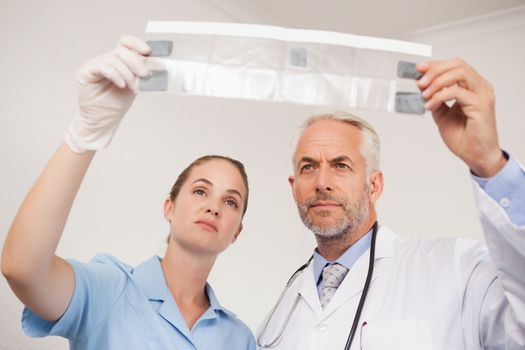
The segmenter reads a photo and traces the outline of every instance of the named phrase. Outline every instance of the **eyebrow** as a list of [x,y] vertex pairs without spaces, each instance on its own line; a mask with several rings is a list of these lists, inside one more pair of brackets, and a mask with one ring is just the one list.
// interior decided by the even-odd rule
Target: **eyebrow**
[[[347,155],[342,155],[329,160],[330,163],[335,163],[344,161],[348,161],[353,166],[355,166],[355,164],[350,157],[346,156]],[[308,163],[319,164],[319,161],[307,156],[302,156],[299,160],[298,164],[304,163]]]
[[335,163],[344,161],[348,161],[353,167],[355,164],[350,157],[346,156],[338,156],[330,161],[330,163]]
[[317,165],[318,161],[316,161],[316,160],[312,158],[307,156],[304,156],[299,159],[298,164],[306,162],[307,163],[316,163]]
[[[213,183],[209,180],[205,178],[200,178],[192,182],[192,185],[198,182],[203,182],[211,186],[213,186]],[[227,192],[230,193],[235,194],[240,197],[241,200],[243,200],[243,197],[239,191],[234,189],[228,189]]]

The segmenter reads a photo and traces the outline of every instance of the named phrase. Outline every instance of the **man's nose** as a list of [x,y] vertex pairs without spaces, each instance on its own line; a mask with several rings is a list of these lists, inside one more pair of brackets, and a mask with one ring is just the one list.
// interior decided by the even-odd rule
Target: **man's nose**
[[316,179],[316,192],[323,192],[328,191],[328,192],[332,191],[331,178],[329,170],[323,167],[321,167],[318,172]]

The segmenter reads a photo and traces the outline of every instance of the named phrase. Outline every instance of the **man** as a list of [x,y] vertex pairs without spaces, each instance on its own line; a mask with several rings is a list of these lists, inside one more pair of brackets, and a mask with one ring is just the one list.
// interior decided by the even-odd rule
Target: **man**
[[[379,141],[372,127],[360,119],[349,114],[330,114],[314,117],[307,121],[297,142],[293,160],[295,174],[288,179],[303,222],[315,235],[318,244],[311,262],[295,277],[271,316],[259,330],[258,346],[280,349],[344,349],[348,341],[353,349],[525,349],[525,173],[518,163],[501,150],[496,129],[494,97],[491,85],[462,60],[455,60],[420,63],[417,68],[423,75],[418,84],[447,147],[467,165],[473,174],[475,195],[489,251],[478,243],[461,239],[400,239],[383,225],[378,228],[370,286],[364,288],[377,215],[375,205],[383,190],[383,176],[379,168]],[[364,290],[368,289],[363,308],[357,320],[353,341],[348,338]],[[445,102],[450,100],[456,100],[450,108]]]

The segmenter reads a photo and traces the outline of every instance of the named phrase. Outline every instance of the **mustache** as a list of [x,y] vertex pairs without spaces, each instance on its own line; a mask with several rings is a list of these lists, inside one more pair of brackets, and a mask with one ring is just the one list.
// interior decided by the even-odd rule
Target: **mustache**
[[324,192],[318,192],[315,197],[309,199],[303,203],[303,206],[305,206],[309,208],[317,204],[318,202],[323,201],[328,201],[336,203],[341,206],[345,208],[346,208],[346,204],[347,204],[345,200],[339,197],[335,196],[323,191]]

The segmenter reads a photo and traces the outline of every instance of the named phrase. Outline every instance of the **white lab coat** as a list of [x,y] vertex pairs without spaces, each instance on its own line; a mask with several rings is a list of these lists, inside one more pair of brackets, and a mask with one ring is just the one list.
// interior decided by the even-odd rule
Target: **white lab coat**
[[[456,238],[427,239],[409,238],[399,238],[386,227],[380,227],[377,237],[374,274],[356,334],[351,349],[427,350],[480,349],[525,349],[525,227],[519,228],[511,223],[503,209],[474,183],[477,204],[490,255],[485,246],[475,241]],[[352,267],[325,310],[321,308],[313,272],[313,264],[309,265],[288,290],[267,328],[262,343],[271,341],[281,326],[296,296],[300,294],[299,302],[281,339],[274,349],[329,349],[342,350],[345,346],[368,270],[369,250]]]

